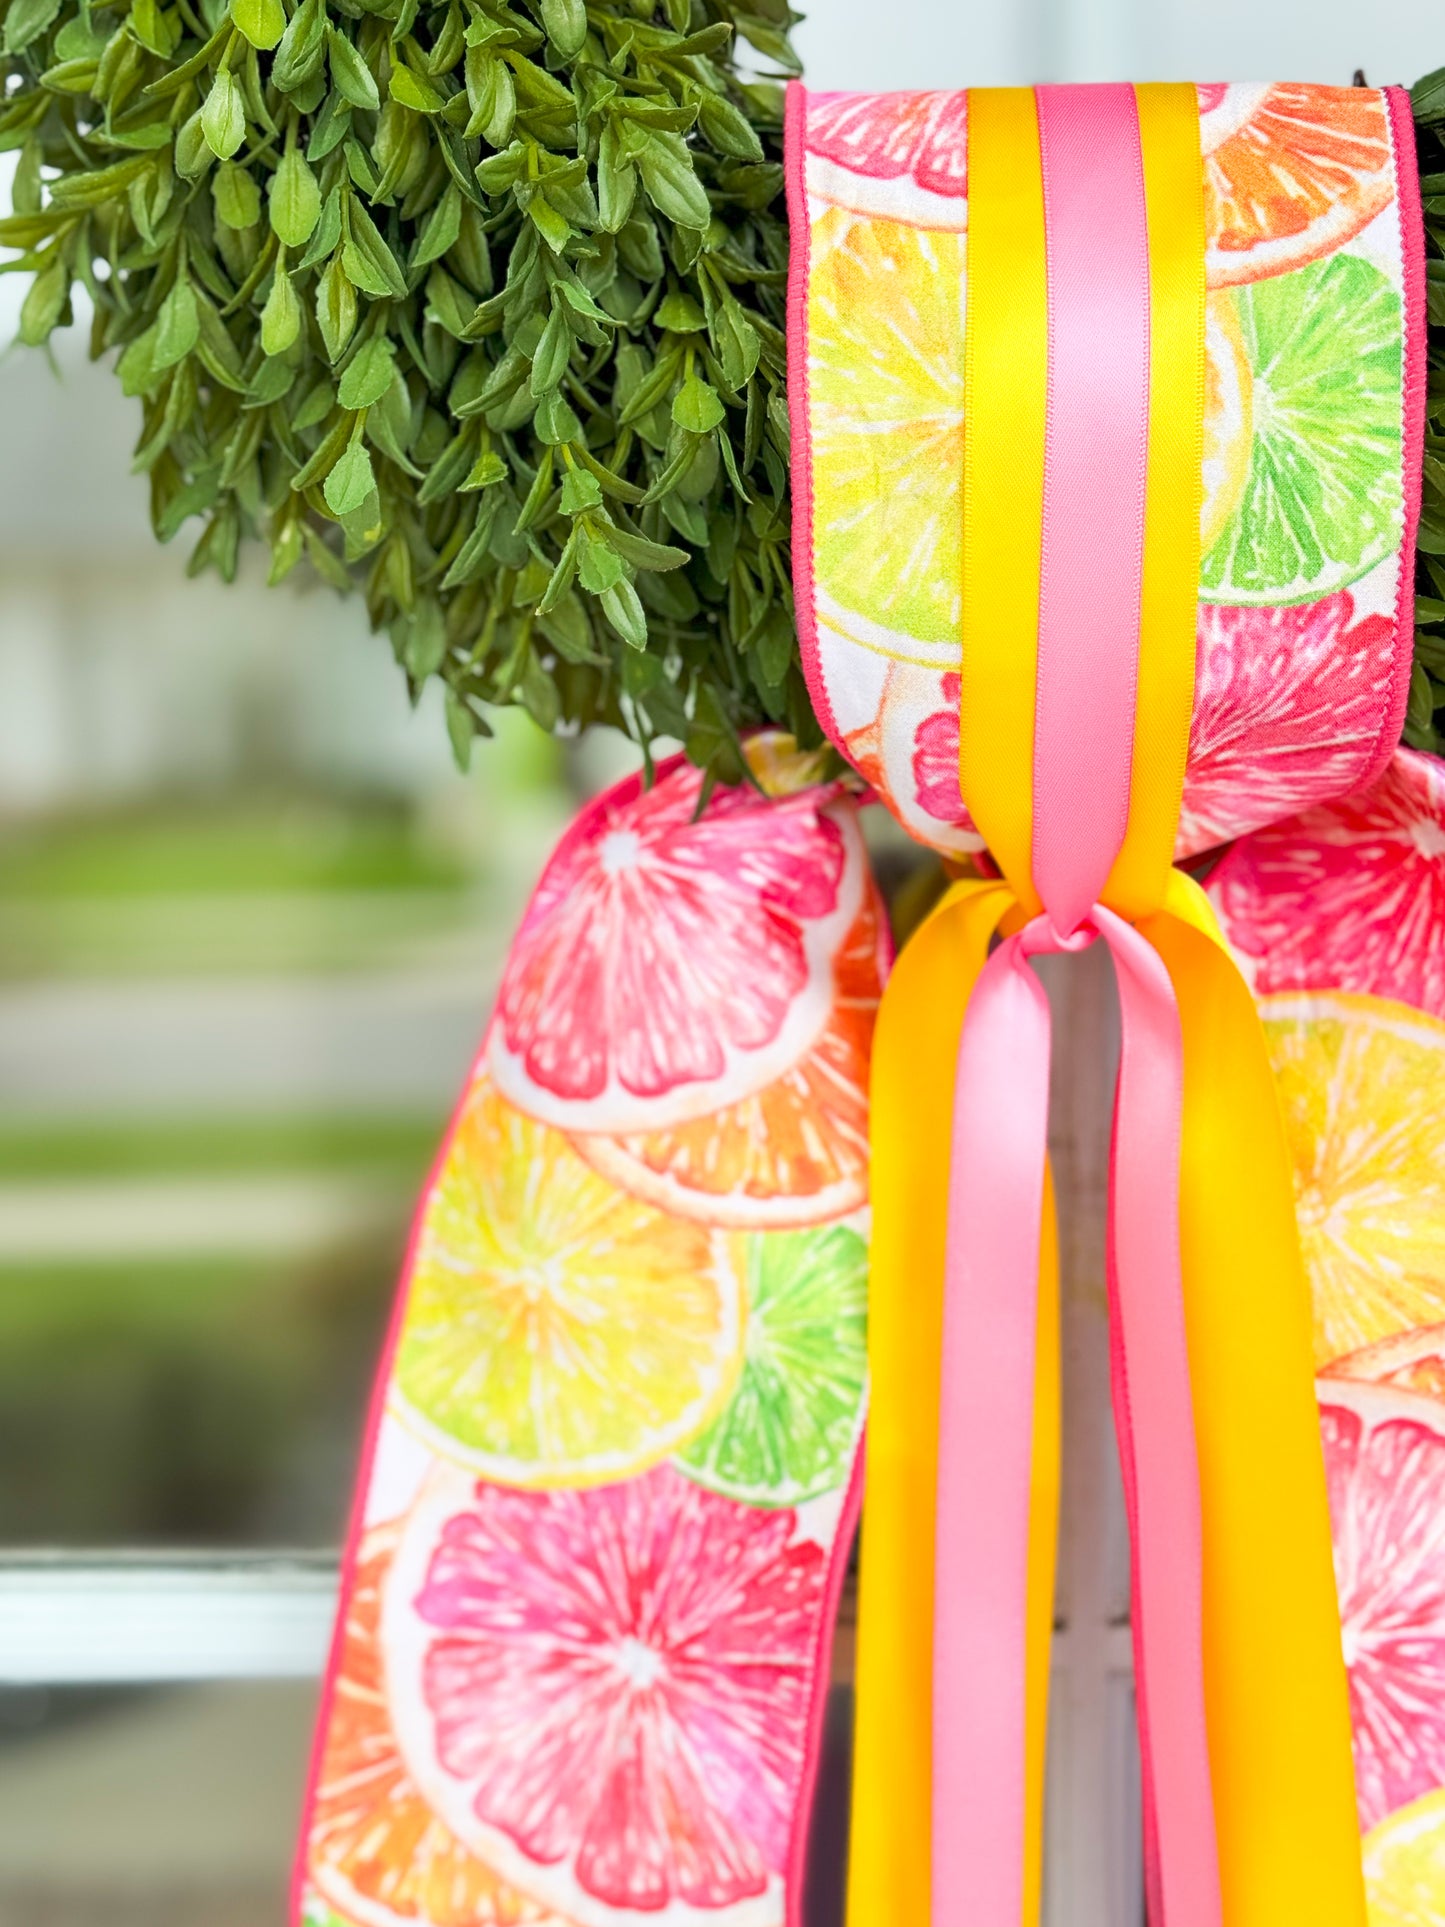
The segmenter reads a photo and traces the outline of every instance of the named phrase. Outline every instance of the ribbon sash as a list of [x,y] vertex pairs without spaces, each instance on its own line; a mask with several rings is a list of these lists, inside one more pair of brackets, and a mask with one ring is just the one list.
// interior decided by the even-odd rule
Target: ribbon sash
[[[970,93],[960,781],[966,804],[1002,867],[1008,887],[959,892],[906,951],[885,1004],[875,1061],[874,1429],[888,1441],[881,1480],[872,1456],[862,1575],[851,1921],[861,1927],[906,1908],[940,1927],[1009,1927],[1036,1918],[1052,1548],[1051,1478],[1038,1459],[1053,1437],[1052,1388],[1036,1348],[1045,1326],[1047,1007],[1027,957],[1104,938],[1114,955],[1125,1022],[1110,1195],[1115,1404],[1135,1555],[1134,1616],[1151,1917],[1172,1927],[1263,1927],[1284,1915],[1360,1927],[1364,1905],[1353,1828],[1348,1718],[1307,1352],[1296,1345],[1304,1296],[1297,1255],[1275,1247],[1258,1306],[1289,1389],[1266,1427],[1238,1347],[1251,1339],[1236,1302],[1228,1339],[1215,1309],[1221,1264],[1256,1275],[1244,1182],[1218,1196],[1229,1157],[1198,1130],[1229,1086],[1185,1041],[1211,1029],[1240,1089],[1263,1061],[1259,1027],[1212,970],[1168,962],[1175,929],[1192,925],[1243,993],[1186,881],[1169,870],[1185,763],[1193,660],[1202,400],[1203,259],[1197,112],[1193,89],[1107,87]],[[893,1301],[905,1245],[893,1220],[909,1192],[884,1150],[898,1043],[912,1026],[888,1008],[967,928],[963,1020],[951,1093],[953,1166],[939,1314],[907,1284],[939,1363],[936,1462],[921,1441],[931,1413],[904,1414]],[[936,1469],[933,1541],[900,1546],[901,1476]],[[870,1614],[895,1637],[927,1633],[934,1669],[928,1696],[870,1632]],[[1259,1179],[1289,1214],[1288,1178],[1268,1105]],[[1289,1513],[1290,1559],[1261,1542],[1260,1516]],[[920,1766],[928,1817],[896,1811]],[[988,933],[1013,902],[1012,932],[985,965]],[[931,1581],[932,1613],[904,1600],[910,1577]],[[1229,1541],[1243,1536],[1254,1550],[1247,1593]],[[1205,1193],[1224,1232],[1200,1239],[1197,1211]],[[1257,1458],[1248,1479],[1230,1429],[1242,1427]],[[1295,1652],[1281,1636],[1280,1600],[1299,1631]],[[913,1091],[939,1075],[911,1056]],[[905,1699],[879,1716],[885,1689]]]

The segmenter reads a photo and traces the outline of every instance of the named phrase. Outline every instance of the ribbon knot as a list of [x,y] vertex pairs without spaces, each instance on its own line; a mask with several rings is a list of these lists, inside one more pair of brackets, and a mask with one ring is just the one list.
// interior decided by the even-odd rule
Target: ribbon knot
[[1218,1927],[1221,1912],[1202,1669],[1202,1536],[1178,1231],[1178,1178],[1183,1067],[1179,1014],[1169,974],[1150,942],[1114,912],[1096,903],[1078,928],[1063,936],[1045,913],[1000,944],[978,977],[958,1050],[948,1215],[938,1462],[934,1620],[933,1927],[1013,1927],[1024,1915],[1029,1593],[1040,1242],[1043,1223],[1051,1025],[1047,996],[1028,959],[1108,943],[1119,987],[1122,1035],[1110,1178],[1111,1385],[1135,1562],[1133,1622],[1152,1918],[1174,1927]]

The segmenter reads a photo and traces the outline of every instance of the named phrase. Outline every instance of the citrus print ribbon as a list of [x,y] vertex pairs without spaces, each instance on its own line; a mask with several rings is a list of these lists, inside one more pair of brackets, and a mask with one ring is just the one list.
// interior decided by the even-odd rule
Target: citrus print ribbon
[[[1044,1192],[1049,1018],[1028,957],[1104,939],[1114,957],[1124,1025],[1110,1189],[1114,1399],[1135,1558],[1135,1638],[1151,1918],[1179,1927],[1261,1927],[1287,1917],[1343,1927],[1364,1923],[1344,1669],[1289,1174],[1258,1021],[1196,890],[1170,868],[1189,744],[1204,396],[1205,267],[1198,108],[1192,87],[972,90],[967,101],[969,246],[962,461],[960,791],[1005,880],[957,887],[900,958],[881,1013],[873,1070],[872,1413],[861,1583],[850,1922],[905,1916],[950,1927],[1012,1927],[1037,1918],[1056,1470],[1055,1370],[1038,1343],[1055,1315]],[[937,1053],[938,1022],[921,1011],[923,980],[958,1010],[956,1064]],[[1275,1396],[1266,1404],[1244,1360],[1264,1322]],[[1239,1108],[1255,1168],[1246,1176],[1217,1120]],[[920,1156],[920,1125],[952,1104],[952,1131]],[[934,1530],[919,1532],[920,1492],[934,1495]],[[1247,1310],[1231,1279],[1257,1287]]]

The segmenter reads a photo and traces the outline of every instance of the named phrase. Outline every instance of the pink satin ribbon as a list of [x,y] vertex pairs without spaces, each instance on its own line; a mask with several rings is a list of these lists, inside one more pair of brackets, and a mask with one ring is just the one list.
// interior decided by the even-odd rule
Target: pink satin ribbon
[[1138,658],[1149,420],[1150,306],[1148,236],[1137,106],[1131,85],[1036,88],[1043,176],[1049,332],[1033,784],[1033,883],[1059,930],[1067,935],[1101,895],[1126,831],[1130,795]]
[[1137,111],[1132,87],[1038,88],[1050,305],[1050,351],[1035,729],[1033,879],[1046,911],[994,952],[974,988],[959,1044],[949,1205],[937,1498],[933,1728],[932,1927],[1019,1927],[1024,1891],[1027,1596],[1038,1275],[1047,1119],[1051,1019],[1029,956],[1108,943],[1119,983],[1123,1036],[1111,1167],[1109,1259],[1114,1399],[1135,1561],[1134,1636],[1151,1914],[1156,1927],[1220,1927],[1221,1907],[1203,1692],[1201,1522],[1179,1251],[1178,1200],[1183,1067],[1179,1015],[1166,967],[1144,937],[1097,901],[1126,833],[1134,730],[1148,433],[1149,263]]

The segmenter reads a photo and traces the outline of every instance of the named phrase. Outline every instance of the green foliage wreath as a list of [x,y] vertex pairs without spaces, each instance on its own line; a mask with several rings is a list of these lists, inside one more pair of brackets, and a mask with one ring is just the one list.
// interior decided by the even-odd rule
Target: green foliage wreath
[[[152,524],[162,541],[204,516],[191,567],[233,576],[243,535],[267,539],[274,582],[303,560],[338,588],[360,586],[414,687],[440,673],[453,743],[463,759],[491,704],[522,703],[546,729],[612,720],[641,740],[669,733],[720,775],[736,774],[736,730],[766,716],[818,741],[794,646],[788,554],[781,75],[794,70],[782,0],[96,0],[9,0],[4,7],[0,147],[20,150],[13,214],[0,233],[36,275],[23,307],[22,338],[37,345],[68,318],[76,280],[93,300],[92,354],[119,349],[118,376],[145,410],[135,463],[150,476]],[[739,34],[777,75],[745,79],[732,57]]]
[[[463,762],[492,705],[520,702],[548,730],[612,721],[643,743],[667,733],[720,778],[738,776],[737,731],[765,719],[785,723],[807,745],[820,740],[797,660],[790,567],[784,317],[787,234],[781,163],[782,80],[795,70],[787,0],[0,0],[0,149],[19,150],[13,211],[0,232],[32,279],[21,336],[36,345],[69,320],[77,280],[93,302],[92,354],[117,349],[120,381],[144,406],[136,466],[149,474],[153,527],[163,542],[203,517],[190,568],[233,576],[243,535],[268,541],[274,582],[303,562],[338,588],[360,587],[415,690],[441,675],[452,743]],[[1432,393],[1409,742],[1438,750],[1445,730],[1445,434]],[[1445,69],[1415,88],[1429,235],[1433,389],[1445,368]],[[740,41],[767,72],[739,67]]]

